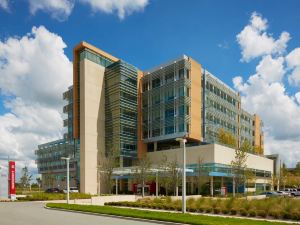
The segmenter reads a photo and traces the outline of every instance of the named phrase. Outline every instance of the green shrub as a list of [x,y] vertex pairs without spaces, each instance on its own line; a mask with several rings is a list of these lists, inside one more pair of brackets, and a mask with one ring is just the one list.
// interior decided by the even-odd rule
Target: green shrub
[[205,212],[207,213],[211,213],[212,212],[212,208],[210,207],[205,207]]
[[230,211],[226,208],[224,208],[221,210],[223,214],[228,214],[229,212]]
[[284,211],[282,215],[283,219],[291,219],[292,217],[291,213],[287,211]]
[[205,207],[203,206],[199,207],[198,208],[198,212],[202,213],[205,212]]
[[232,215],[236,215],[237,213],[237,209],[233,208],[230,209],[230,214]]
[[296,220],[300,220],[300,213],[298,212],[292,212],[291,215],[291,219]]
[[254,210],[249,210],[248,216],[251,217],[256,217],[256,211]]
[[282,214],[281,216],[282,212],[281,214],[280,210],[272,209],[274,210],[270,210],[269,212],[269,216],[273,217],[273,218],[277,219],[281,218]]
[[258,210],[257,213],[258,216],[265,218],[267,215],[267,213],[263,210]]
[[248,212],[244,209],[240,209],[239,213],[241,214],[239,215],[246,216],[248,215]]
[[182,209],[182,207],[177,205],[175,207],[176,212],[177,211],[181,211]]
[[191,206],[190,206],[186,209],[190,212],[197,212],[197,208],[193,205]]
[[215,207],[213,210],[214,215],[215,214],[219,214],[221,212],[221,208],[219,207]]

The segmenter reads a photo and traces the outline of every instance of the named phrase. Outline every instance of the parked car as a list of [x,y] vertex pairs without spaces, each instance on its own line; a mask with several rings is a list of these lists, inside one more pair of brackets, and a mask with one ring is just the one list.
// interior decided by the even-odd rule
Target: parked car
[[284,190],[284,191],[289,193],[291,195],[289,196],[296,197],[300,196],[300,190],[293,188],[287,188],[285,189]]
[[275,191],[279,194],[278,195],[286,197],[291,195],[289,194],[291,193],[284,191]]
[[277,192],[273,191],[269,191],[267,192],[263,192],[262,195],[266,195],[266,197],[279,197],[280,196]]
[[[69,192],[70,193],[78,193],[79,192],[77,187],[70,187]],[[67,193],[67,189],[65,189],[64,188],[63,193]]]
[[49,188],[44,192],[47,193],[60,193],[61,191],[57,188]]

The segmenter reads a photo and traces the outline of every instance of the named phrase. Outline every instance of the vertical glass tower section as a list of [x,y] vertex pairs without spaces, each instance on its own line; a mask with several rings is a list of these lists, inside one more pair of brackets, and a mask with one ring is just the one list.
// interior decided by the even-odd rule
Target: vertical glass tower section
[[132,166],[132,158],[136,158],[137,154],[137,76],[138,70],[133,66],[121,60],[107,67],[105,73],[105,148],[106,154],[116,154],[120,156],[120,166]]
[[[164,141],[168,140],[172,141],[176,144],[175,138],[184,136],[189,133],[191,117],[190,113],[191,101],[190,91],[191,87],[191,80],[190,75],[191,65],[187,58],[183,57],[175,61],[160,68],[157,68],[145,74],[142,79],[142,107],[143,139],[145,143],[148,143],[148,151],[153,150],[150,143],[157,142],[158,151],[166,146],[171,144]],[[154,150],[156,149],[155,145]]]

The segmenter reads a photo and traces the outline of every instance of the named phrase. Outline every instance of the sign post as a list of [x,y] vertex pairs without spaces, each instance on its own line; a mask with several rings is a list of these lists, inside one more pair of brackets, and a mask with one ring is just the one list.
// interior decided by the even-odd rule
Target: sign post
[[16,176],[15,169],[15,161],[9,161],[9,174],[8,179],[9,177],[8,181],[9,191],[9,198],[14,201],[15,199],[16,201],[16,189],[15,178],[16,180],[15,174]]

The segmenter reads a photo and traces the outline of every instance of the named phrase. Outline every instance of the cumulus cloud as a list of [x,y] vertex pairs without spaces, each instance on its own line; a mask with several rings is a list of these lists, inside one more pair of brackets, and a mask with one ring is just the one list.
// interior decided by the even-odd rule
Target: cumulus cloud
[[[234,87],[241,92],[242,98],[242,106],[253,113],[257,113],[261,116],[264,123],[265,139],[265,145],[266,153],[279,153],[285,160],[288,165],[294,165],[300,152],[300,135],[299,131],[300,125],[300,107],[299,103],[300,99],[300,93],[293,95],[288,93],[283,79],[291,69],[292,73],[290,76],[294,83],[295,72],[300,64],[299,61],[299,52],[298,48],[294,50],[285,57],[286,45],[289,38],[289,34],[283,32],[281,36],[286,35],[286,38],[281,38],[275,40],[265,32],[268,26],[267,20],[263,18],[257,13],[253,13],[251,17],[250,24],[245,27],[240,34],[237,35],[237,40],[240,45],[242,52],[242,60],[247,61],[259,57],[260,61],[256,67],[256,72],[248,77],[245,81],[240,76],[233,78]],[[246,37],[246,31],[254,34],[254,38]]]
[[279,38],[276,40],[269,34],[266,31],[268,27],[268,23],[267,19],[262,18],[257,12],[253,12],[251,16],[249,24],[237,35],[237,40],[241,48],[242,52],[242,61],[248,62],[252,59],[256,57],[265,55],[270,54],[280,54],[284,52],[286,48],[287,43],[290,39],[290,35],[286,32],[282,32]]
[[67,19],[71,13],[73,9],[74,5],[74,0],[29,0],[29,4],[30,12],[34,15],[38,10],[46,12],[50,14],[52,18],[54,18],[60,21],[63,21]]
[[0,0],[0,8],[1,8],[7,11],[9,10],[9,1],[7,0]]
[[130,15],[134,12],[142,11],[148,4],[150,0],[79,0],[83,3],[90,5],[90,6],[94,12],[100,11],[109,14],[115,13],[115,11],[120,19],[124,19],[126,15]]
[[45,27],[41,26],[32,28],[31,32],[19,38],[15,37],[11,37],[4,41],[0,41],[0,88],[1,94],[5,101],[4,106],[8,112],[0,116],[0,156],[10,155],[10,157],[24,160],[18,163],[19,166],[26,164],[31,167],[35,167],[34,158],[35,160],[34,152],[38,144],[57,139],[62,137],[63,130],[62,125],[62,107],[64,103],[62,99],[62,92],[65,91],[72,82],[72,64],[64,53],[65,44],[59,35],[49,32]]
[[292,51],[286,56],[286,60],[288,68],[289,69],[292,71],[289,77],[288,78],[289,82],[291,85],[300,86],[300,48],[297,48]]

